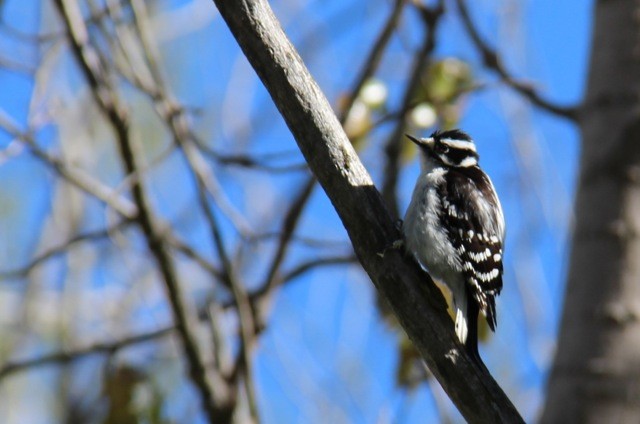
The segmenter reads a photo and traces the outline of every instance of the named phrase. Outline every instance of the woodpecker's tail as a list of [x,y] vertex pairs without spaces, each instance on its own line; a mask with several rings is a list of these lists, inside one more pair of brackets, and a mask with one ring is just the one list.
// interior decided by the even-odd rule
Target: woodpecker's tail
[[479,354],[478,347],[478,328],[479,306],[473,297],[473,295],[470,290],[466,290],[466,314],[465,319],[467,331],[466,337],[463,341],[463,343],[467,352],[478,366],[483,369],[488,373],[487,369]]
[[455,324],[455,331],[458,338],[465,347],[467,352],[480,367],[486,369],[486,367],[480,357],[478,349],[478,320],[480,309],[478,304],[471,291],[465,288],[465,292],[463,296],[458,297],[455,307],[456,311]]
[[468,330],[466,339],[464,342],[465,348],[470,356],[480,363],[482,363],[478,350],[478,322],[479,306],[468,289],[466,294],[467,310],[466,318]]

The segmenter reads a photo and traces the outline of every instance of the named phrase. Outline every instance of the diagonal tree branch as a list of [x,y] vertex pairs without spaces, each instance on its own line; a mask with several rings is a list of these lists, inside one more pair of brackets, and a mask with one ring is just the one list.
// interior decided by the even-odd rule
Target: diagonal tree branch
[[389,302],[403,327],[414,342],[433,373],[465,418],[471,422],[494,422],[517,423],[523,422],[517,411],[491,376],[475,364],[455,338],[442,296],[421,270],[397,251],[389,251],[383,258],[377,254],[401,235],[396,227],[370,177],[362,165],[342,129],[329,104],[284,33],[266,0],[214,0],[222,16],[247,57],[266,87],[295,137],[300,149],[337,211],[349,235],[359,260],[384,298]]

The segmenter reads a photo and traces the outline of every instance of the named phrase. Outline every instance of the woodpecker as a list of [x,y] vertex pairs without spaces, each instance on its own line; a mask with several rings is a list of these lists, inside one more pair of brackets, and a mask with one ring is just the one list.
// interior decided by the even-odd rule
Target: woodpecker
[[418,147],[420,152],[421,168],[403,224],[404,239],[407,250],[432,277],[444,283],[451,290],[455,311],[455,331],[458,338],[471,356],[482,364],[477,348],[477,323],[479,311],[483,313],[493,332],[497,323],[495,298],[501,292],[503,268],[502,261],[505,232],[505,223],[501,205],[490,178],[482,171],[478,164],[479,158],[474,141],[467,133],[457,130],[437,131],[427,138],[417,138],[407,135]]

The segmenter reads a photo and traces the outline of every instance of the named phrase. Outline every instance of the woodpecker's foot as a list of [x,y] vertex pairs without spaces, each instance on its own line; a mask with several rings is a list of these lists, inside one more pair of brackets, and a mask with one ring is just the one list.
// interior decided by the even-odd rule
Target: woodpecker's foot
[[404,246],[404,240],[401,238],[396,240],[384,248],[382,252],[377,253],[378,257],[384,258],[385,254],[390,250],[398,250],[403,248]]

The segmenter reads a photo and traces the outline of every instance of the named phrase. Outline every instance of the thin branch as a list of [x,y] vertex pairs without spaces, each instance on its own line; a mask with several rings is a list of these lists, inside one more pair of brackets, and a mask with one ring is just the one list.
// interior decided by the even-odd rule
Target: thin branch
[[[297,235],[294,234],[291,238],[291,242],[297,243],[309,247],[318,248],[335,249],[347,246],[348,241],[340,240],[335,240],[323,239],[305,236]],[[282,237],[282,232],[267,232],[269,233],[257,234],[255,235],[248,241],[253,242],[260,242],[265,240],[278,239]]]
[[120,195],[115,190],[99,181],[89,174],[79,168],[69,166],[60,159],[47,153],[36,144],[31,134],[20,131],[5,113],[0,113],[0,128],[12,136],[26,145],[35,157],[39,159],[52,168],[63,178],[70,183],[85,192],[97,198],[126,218],[131,219],[136,215],[137,209],[131,201]]
[[9,361],[0,367],[0,380],[12,374],[28,370],[37,367],[54,364],[66,364],[72,362],[85,356],[100,353],[112,354],[122,349],[132,345],[139,344],[160,339],[169,336],[175,331],[175,327],[171,326],[147,333],[133,336],[111,342],[106,342],[96,343],[87,347],[62,351],[44,355],[36,358],[18,361]]
[[[275,283],[274,288],[286,284],[290,283],[307,273],[321,267],[330,266],[335,266],[355,264],[359,261],[354,254],[350,255],[320,258],[302,262],[298,264],[282,274]],[[250,302],[254,305],[264,301],[271,292],[265,292],[264,288],[260,288],[248,294]],[[237,304],[234,298],[221,304],[221,308],[225,310],[236,307]],[[256,333],[259,334],[266,328],[263,324],[256,326]]]
[[[37,145],[29,133],[20,132],[4,113],[0,113],[0,128],[17,139],[22,145],[26,145],[33,155],[55,171],[61,177],[87,194],[98,199],[117,212],[127,221],[131,222],[137,214],[137,207],[128,199],[120,195],[118,191],[104,184],[79,168],[72,167],[56,157],[48,154]],[[165,223],[161,223],[162,233],[162,240],[195,262],[219,281],[223,280],[222,272],[193,249],[178,238],[171,230],[171,226]],[[21,270],[8,271],[4,274],[0,274],[0,279],[5,278],[19,277],[26,267]],[[129,183],[137,179],[130,175],[127,179]]]
[[[145,236],[148,247],[158,266],[158,270],[164,281],[177,329],[185,355],[191,379],[198,390],[206,413],[211,422],[223,422],[229,419],[232,410],[227,406],[228,394],[224,393],[216,399],[216,393],[220,395],[219,390],[214,390],[214,384],[210,377],[214,377],[206,366],[199,350],[196,333],[197,324],[190,315],[188,305],[185,300],[174,264],[167,247],[161,236],[161,231],[151,209],[140,179],[136,179],[132,184],[131,193],[138,210],[136,221]],[[81,15],[80,7],[75,0],[55,0],[55,4],[68,31],[68,39],[74,56],[88,82],[97,104],[113,128],[122,161],[127,175],[136,174],[139,169],[136,149],[130,136],[128,110],[118,97],[109,77],[106,73],[98,55],[91,45],[86,27]],[[215,388],[220,389],[218,384]]]
[[[253,312],[252,307],[245,289],[237,277],[227,254],[219,227],[214,214],[209,205],[205,190],[204,183],[201,179],[197,177],[197,186],[200,205],[204,212],[217,251],[223,266],[224,275],[230,286],[236,306],[239,320],[241,344],[236,369],[242,368],[244,373],[244,385],[250,414],[254,423],[258,423],[259,419],[251,356],[256,334]],[[200,175],[193,171],[194,176]]]
[[[66,35],[64,31],[54,31],[46,33],[34,34],[25,31],[14,26],[12,22],[7,21],[5,18],[5,14],[0,13],[0,29],[8,34],[7,35],[14,38],[18,41],[28,43],[35,43],[39,44],[61,38]],[[101,7],[96,10],[91,12],[85,20],[86,23],[90,24],[94,24],[101,21],[106,16],[108,11],[106,7]],[[122,5],[130,0],[120,0]]]
[[331,107],[284,33],[266,0],[214,0],[221,14],[247,58],[258,74],[295,137],[299,147],[339,215],[349,235],[358,258],[383,297],[388,301],[403,327],[414,342],[433,373],[465,418],[471,422],[489,422],[522,423],[522,419],[512,404],[487,371],[478,367],[456,338],[443,296],[419,266],[393,249],[381,257],[377,254],[401,236],[376,189],[335,116]]
[[93,241],[108,237],[115,232],[123,229],[132,223],[130,220],[124,220],[115,224],[108,228],[74,236],[64,243],[48,250],[32,260],[28,264],[16,269],[5,271],[0,271],[0,281],[2,280],[25,277],[36,267],[46,261],[65,253],[78,243],[88,241]]
[[243,238],[247,238],[251,232],[251,228],[242,215],[230,202],[196,145],[194,132],[190,127],[185,110],[170,94],[159,67],[155,45],[147,21],[147,13],[144,1],[134,0],[132,4],[135,26],[153,82],[152,86],[142,86],[141,88],[153,101],[156,111],[171,132],[177,145],[181,148],[191,170],[197,173],[197,177],[203,184],[215,201],[217,206],[221,211],[233,224],[236,230]]
[[519,81],[513,78],[505,68],[503,63],[496,51],[490,47],[481,37],[478,30],[474,25],[467,8],[465,0],[455,0],[465,28],[474,44],[481,54],[483,62],[487,67],[493,70],[499,75],[503,82],[537,106],[556,115],[575,121],[578,117],[578,111],[576,107],[568,106],[561,106],[543,98],[531,85]]
[[302,186],[287,212],[283,221],[277,247],[264,281],[261,285],[261,292],[266,293],[270,291],[275,284],[277,275],[286,255],[296,227],[299,222],[305,207],[313,191],[316,182],[315,178],[309,178]]
[[211,274],[218,281],[226,285],[227,285],[226,278],[223,272],[207,260],[189,245],[175,236],[166,234],[166,241],[171,247],[196,263],[203,269]]
[[0,68],[5,70],[27,75],[28,76],[32,76],[37,70],[33,67],[25,64],[5,57],[0,57]]
[[281,173],[296,172],[308,170],[308,167],[306,163],[291,164],[283,165],[277,165],[266,163],[265,161],[248,155],[234,154],[227,155],[216,152],[208,146],[203,143],[198,139],[195,139],[196,144],[203,153],[221,165],[226,165],[235,166],[251,170],[262,171],[270,173]]
[[414,105],[415,94],[419,89],[424,72],[429,62],[431,54],[435,48],[436,30],[444,9],[441,1],[433,8],[422,7],[418,9],[423,19],[425,33],[421,47],[415,54],[411,74],[405,88],[400,110],[397,116],[396,124],[385,144],[385,161],[383,177],[382,195],[392,214],[396,218],[400,216],[397,198],[397,187],[400,168],[400,158],[406,125],[405,119],[407,114]]
[[295,279],[300,277],[306,273],[320,267],[339,265],[352,264],[357,263],[358,259],[355,255],[349,255],[347,256],[341,256],[322,258],[312,260],[298,264],[297,266],[285,273],[281,278],[281,284],[287,283]]
[[[143,2],[135,0],[132,4],[134,11],[135,25],[153,80],[154,91],[149,93],[158,113],[171,131],[176,144],[184,154],[189,168],[196,182],[199,202],[204,213],[222,264],[222,276],[220,280],[230,288],[236,301],[242,342],[240,350],[245,378],[245,387],[250,413],[255,423],[259,422],[252,369],[251,353],[255,331],[254,332],[253,312],[244,288],[239,281],[229,260],[214,213],[209,205],[206,194],[209,193],[222,211],[232,220],[240,234],[246,237],[249,228],[245,221],[222,194],[221,189],[196,146],[185,113],[185,109],[176,103],[169,94],[159,68],[154,44],[146,24],[147,12]],[[226,381],[231,386],[232,380]]]
[[383,55],[394,31],[397,26],[404,6],[408,0],[395,0],[394,5],[382,29],[374,43],[357,77],[354,85],[351,90],[351,94],[348,96],[339,116],[340,123],[344,125],[355,101],[367,80],[374,74],[379,65]]

